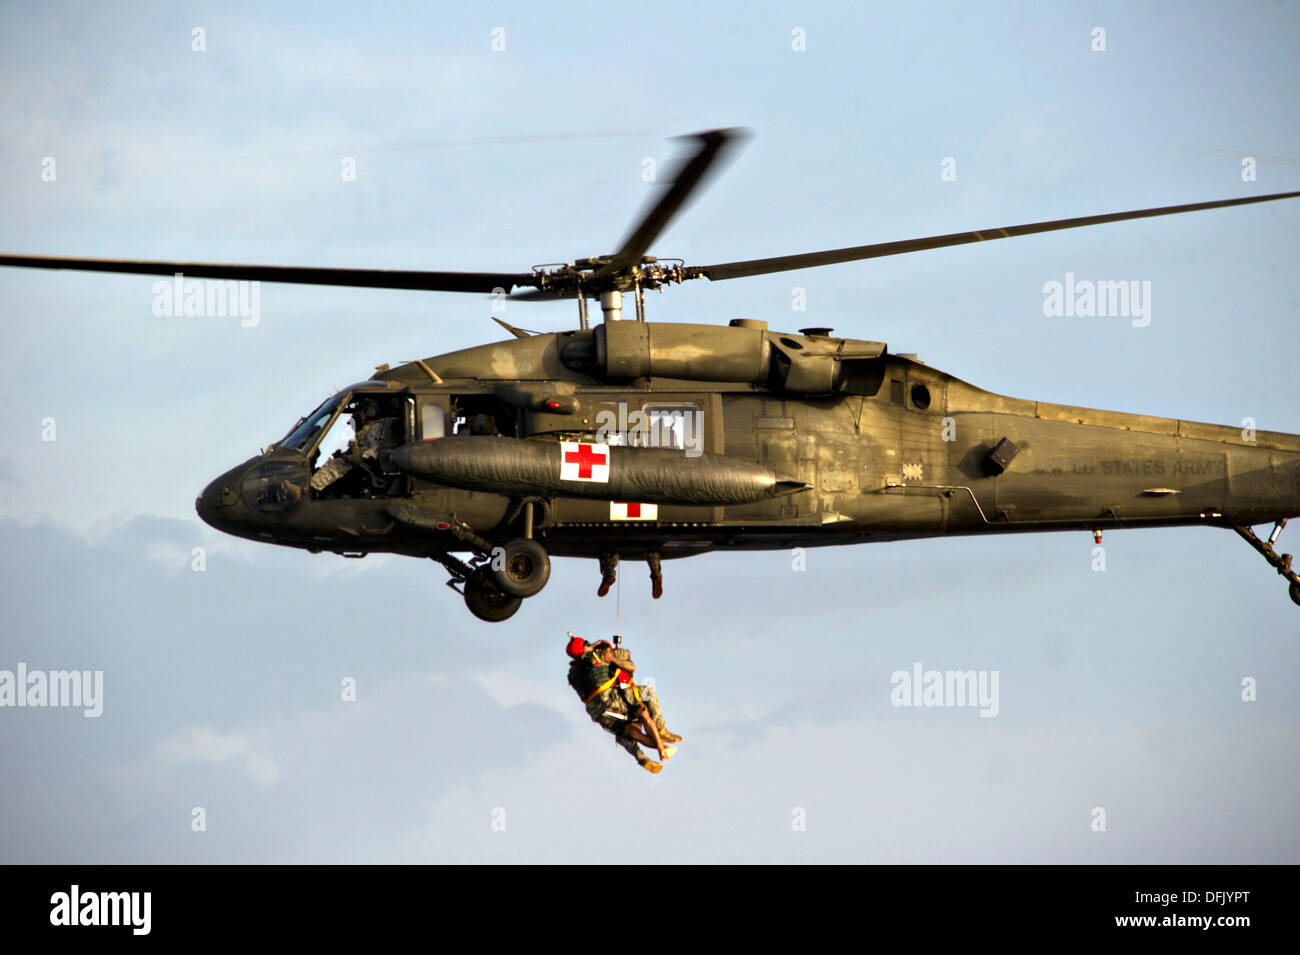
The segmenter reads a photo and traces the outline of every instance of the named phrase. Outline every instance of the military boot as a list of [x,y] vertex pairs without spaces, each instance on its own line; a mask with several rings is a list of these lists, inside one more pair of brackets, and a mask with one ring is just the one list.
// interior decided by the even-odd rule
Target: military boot
[[600,554],[599,561],[602,579],[597,592],[598,597],[606,596],[616,580],[616,576],[619,559],[617,554]]
[[656,552],[651,552],[645,557],[649,566],[652,588],[652,599],[658,599],[662,596],[663,590],[661,563],[660,555]]

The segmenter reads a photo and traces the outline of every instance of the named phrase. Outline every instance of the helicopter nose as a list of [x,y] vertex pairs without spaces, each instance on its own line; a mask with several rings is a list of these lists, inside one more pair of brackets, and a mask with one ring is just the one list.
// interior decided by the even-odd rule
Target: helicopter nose
[[238,479],[244,465],[223,474],[211,482],[196,499],[196,512],[203,521],[213,527],[220,530],[224,529],[223,517],[238,501]]

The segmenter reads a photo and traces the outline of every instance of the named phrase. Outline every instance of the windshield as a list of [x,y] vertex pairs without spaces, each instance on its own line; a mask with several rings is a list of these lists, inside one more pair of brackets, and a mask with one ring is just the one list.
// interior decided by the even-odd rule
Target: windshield
[[305,418],[281,441],[274,446],[278,449],[290,448],[304,451],[318,436],[347,394],[341,393],[330,398]]

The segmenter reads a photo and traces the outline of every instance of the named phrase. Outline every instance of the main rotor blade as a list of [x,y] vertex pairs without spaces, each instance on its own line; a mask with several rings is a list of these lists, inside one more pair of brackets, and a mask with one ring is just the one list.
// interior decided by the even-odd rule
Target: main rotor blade
[[515,286],[536,284],[534,274],[377,270],[318,267],[271,266],[12,255],[0,255],[0,266],[4,266],[170,276],[179,273],[188,278],[257,281],[337,286],[416,290],[491,293],[498,289],[508,293]]
[[613,275],[641,262],[643,256],[652,243],[684,205],[692,194],[705,180],[706,176],[719,158],[735,144],[749,137],[749,132],[743,128],[738,127],[712,130],[681,138],[696,140],[699,144],[695,153],[679,167],[669,187],[659,200],[645,215],[625,240],[621,249],[612,257],[611,261],[596,272],[597,277]]
[[509,296],[511,300],[535,302],[540,301],[549,301],[567,298],[577,298],[577,291],[574,286],[555,288],[532,288],[525,291],[516,292]]
[[1263,202],[1300,196],[1300,191],[1164,207],[1059,220],[831,250],[689,268],[692,277],[704,276],[713,281],[821,266],[971,243],[1128,220]]

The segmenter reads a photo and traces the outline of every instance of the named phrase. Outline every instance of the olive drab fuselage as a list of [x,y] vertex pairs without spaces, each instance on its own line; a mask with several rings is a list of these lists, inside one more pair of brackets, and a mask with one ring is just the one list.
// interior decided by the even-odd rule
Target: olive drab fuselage
[[[1189,525],[1235,526],[1277,521],[1300,515],[1300,436],[1023,400],[990,393],[913,358],[889,354],[882,344],[829,337],[825,329],[797,335],[770,332],[758,321],[720,326],[627,322],[587,330],[517,337],[379,371],[343,394],[396,398],[406,442],[479,440],[507,456],[523,442],[544,442],[559,475],[561,442],[609,444],[609,423],[650,412],[689,414],[697,431],[693,448],[672,448],[681,469],[693,467],[690,451],[765,467],[797,489],[744,503],[660,503],[637,514],[641,502],[542,491],[529,495],[513,485],[501,491],[444,485],[413,472],[401,475],[383,495],[326,499],[295,491],[308,483],[308,454],[276,446],[214,481],[199,500],[199,511],[209,522],[233,535],[349,556],[382,551],[428,557],[486,549],[521,535],[524,505],[529,505],[527,534],[554,556],[642,555],[685,556],[717,549],[766,550],[957,535]],[[503,426],[499,437],[467,439],[454,426],[477,409],[488,409]],[[290,492],[265,492],[287,474]],[[615,438],[610,456],[635,451]]]

